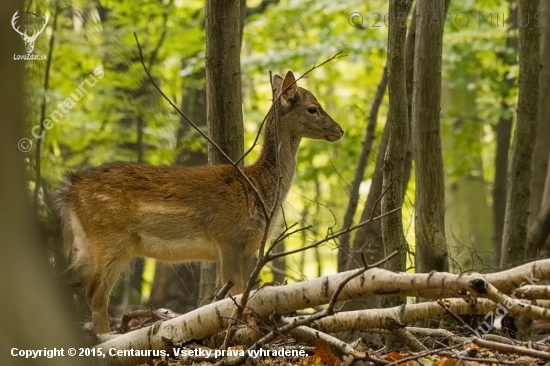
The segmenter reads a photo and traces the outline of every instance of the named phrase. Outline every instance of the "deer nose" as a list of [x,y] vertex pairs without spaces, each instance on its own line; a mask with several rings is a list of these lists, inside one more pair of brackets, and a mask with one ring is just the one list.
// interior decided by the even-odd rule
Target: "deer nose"
[[341,126],[337,126],[338,130],[341,132],[342,136],[344,135],[344,131]]

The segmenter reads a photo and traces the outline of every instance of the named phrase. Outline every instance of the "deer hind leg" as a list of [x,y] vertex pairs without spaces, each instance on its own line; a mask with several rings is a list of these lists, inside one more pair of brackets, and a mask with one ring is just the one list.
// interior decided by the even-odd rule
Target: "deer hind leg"
[[131,258],[128,254],[119,252],[123,246],[121,245],[117,251],[103,250],[99,253],[95,251],[94,255],[94,269],[86,288],[86,300],[92,314],[92,322],[94,329],[97,334],[111,332],[108,317],[108,312],[109,296],[117,280]]

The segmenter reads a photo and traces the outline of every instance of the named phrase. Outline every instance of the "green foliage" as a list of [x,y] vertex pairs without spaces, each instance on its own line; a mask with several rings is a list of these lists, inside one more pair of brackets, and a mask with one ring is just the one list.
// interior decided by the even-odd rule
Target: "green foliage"
[[[139,37],[145,58],[156,81],[177,106],[181,103],[183,88],[204,87],[206,81],[200,76],[204,66],[205,37],[203,1],[83,1],[61,2],[57,29],[46,32],[38,38],[35,54],[48,53],[49,36],[55,35],[48,90],[44,92],[43,85],[46,61],[28,62],[28,136],[33,125],[40,124],[40,102],[45,92],[47,116],[98,68],[105,74],[44,137],[41,157],[42,177],[46,194],[51,194],[58,185],[67,169],[77,170],[116,160],[137,161],[138,119],[144,119],[144,162],[155,164],[174,163],[181,143],[191,151],[204,151],[204,144],[196,132],[186,132],[178,145],[179,115],[161,98],[149,82],[140,62],[133,32]],[[321,141],[304,141],[299,152],[296,180],[288,199],[286,218],[288,225],[300,220],[301,225],[313,224],[315,229],[302,236],[296,235],[287,244],[287,250],[320,239],[330,230],[339,231],[364,133],[368,112],[386,60],[387,27],[380,21],[380,27],[372,27],[376,20],[387,12],[387,1],[312,1],[283,0],[248,18],[243,41],[242,66],[244,102],[245,148],[251,145],[260,123],[270,106],[269,71],[282,74],[291,69],[298,76],[338,52],[343,52],[344,56],[316,70],[298,84],[314,92],[328,113],[345,129],[345,138],[333,144]],[[474,19],[468,27],[445,25],[444,52],[444,85],[449,94],[442,120],[442,135],[452,143],[444,152],[447,177],[475,174],[484,175],[489,185],[492,178],[491,159],[494,148],[492,128],[502,113],[512,113],[516,90],[502,84],[504,74],[513,79],[518,73],[514,55],[505,46],[506,28],[477,23],[479,13],[507,13],[506,2],[495,0],[452,2],[450,13],[466,12]],[[336,261],[335,242],[320,248],[323,274],[334,270]],[[387,99],[380,109],[375,150],[371,155],[365,179],[367,183],[373,170],[378,142],[387,113]],[[32,2],[31,10],[39,14],[55,12],[54,1]],[[349,24],[349,14],[355,10],[363,15],[363,25],[355,28]],[[318,269],[314,263],[292,277],[317,275]],[[297,256],[290,261],[290,271],[298,271],[300,262],[315,263]],[[27,154],[32,188],[36,164],[31,154]],[[485,171],[477,171],[478,167],[472,163],[479,155],[485,158]],[[258,146],[246,160],[250,163],[260,154]],[[472,98],[471,108],[465,109],[463,97]],[[502,111],[503,97],[510,108]],[[404,220],[412,222],[412,210]],[[362,195],[357,216],[366,197]],[[148,61],[158,47],[154,61]]]

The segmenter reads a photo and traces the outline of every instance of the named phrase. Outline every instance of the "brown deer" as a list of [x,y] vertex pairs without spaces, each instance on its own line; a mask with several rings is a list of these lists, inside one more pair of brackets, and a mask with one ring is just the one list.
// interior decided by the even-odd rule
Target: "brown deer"
[[[140,165],[120,162],[107,164],[69,175],[57,193],[57,207],[61,217],[65,253],[71,260],[71,268],[86,291],[86,300],[91,311],[94,329],[98,333],[110,332],[107,310],[110,292],[131,258],[138,256],[155,258],[167,262],[220,260],[222,282],[232,280],[235,284],[234,293],[242,293],[248,277],[247,264],[250,257],[259,247],[267,222],[261,203],[250,184],[234,166],[226,165],[194,167]],[[297,151],[302,137],[332,141],[340,140],[344,131],[322,108],[312,93],[296,85],[294,75],[289,71],[283,79],[276,74],[273,81],[275,98],[280,95],[266,121],[265,138],[259,159],[253,164],[242,169],[261,197],[268,209],[280,206],[290,189],[295,172]]]

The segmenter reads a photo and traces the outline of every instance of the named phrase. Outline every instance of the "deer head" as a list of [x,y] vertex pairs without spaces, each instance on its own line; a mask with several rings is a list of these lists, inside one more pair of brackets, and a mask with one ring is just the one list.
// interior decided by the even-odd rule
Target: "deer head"
[[44,15],[45,20],[42,27],[39,31],[35,30],[31,36],[27,35],[27,29],[24,33],[19,30],[19,26],[16,26],[16,20],[19,16],[18,15],[18,11],[16,11],[12,18],[12,22],[11,23],[13,28],[16,32],[20,34],[25,43],[25,46],[27,53],[31,53],[33,51],[35,42],[37,38],[45,28],[47,24],[49,19],[48,15]]
[[307,90],[297,86],[295,77],[291,71],[288,71],[284,79],[280,75],[275,75],[273,80],[274,92],[275,97],[280,95],[279,102],[280,109],[285,118],[281,118],[282,128],[288,130],[288,134],[295,137],[326,140],[330,142],[336,141],[340,139],[344,132],[340,125],[333,120],[324,110],[313,94]]

